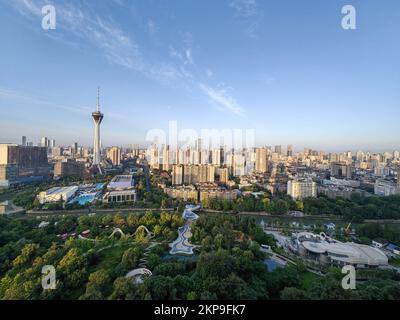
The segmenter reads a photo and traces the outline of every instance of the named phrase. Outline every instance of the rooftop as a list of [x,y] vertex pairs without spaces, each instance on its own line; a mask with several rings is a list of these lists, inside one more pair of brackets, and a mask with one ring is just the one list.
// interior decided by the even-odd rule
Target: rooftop
[[335,260],[341,261],[345,263],[354,264],[364,264],[376,266],[383,265],[387,265],[388,260],[385,254],[378,249],[371,246],[348,242],[344,243],[318,235],[303,232],[298,234],[298,238],[305,249],[311,252],[319,254],[326,254]]
[[51,195],[63,193],[70,192],[74,192],[79,188],[76,186],[69,186],[67,187],[55,187],[51,188],[46,191],[46,195]]
[[108,185],[108,188],[111,189],[121,189],[132,188],[134,184],[133,176],[131,175],[118,175],[114,177]]

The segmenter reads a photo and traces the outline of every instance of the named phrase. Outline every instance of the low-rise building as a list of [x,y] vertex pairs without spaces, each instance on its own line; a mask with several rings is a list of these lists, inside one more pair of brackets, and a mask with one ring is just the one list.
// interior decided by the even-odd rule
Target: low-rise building
[[7,214],[7,213],[10,209],[11,206],[10,205],[9,201],[3,201],[5,202],[0,202],[0,215],[2,215]]
[[137,200],[136,190],[132,189],[130,190],[119,190],[106,192],[106,193],[103,198],[103,202],[108,203],[117,203],[132,202],[136,202]]
[[198,192],[194,186],[180,186],[178,187],[169,187],[164,189],[164,191],[169,197],[186,201],[192,201],[197,202],[198,200]]
[[400,189],[396,183],[387,180],[377,179],[374,185],[374,192],[376,195],[383,196],[388,196],[393,195],[400,194]]
[[134,180],[132,175],[116,175],[110,182],[107,187],[107,191],[103,197],[103,202],[108,203],[136,202],[137,198],[136,191],[134,187]]
[[107,189],[111,190],[114,189],[116,190],[129,189],[134,187],[134,180],[132,175],[116,175],[110,182],[107,187]]
[[323,186],[318,186],[317,190],[319,195],[323,195],[329,198],[334,199],[339,197],[342,198],[347,199],[351,199],[351,198],[353,194],[358,194],[361,196],[365,196],[368,194],[366,191],[359,189],[355,189],[353,188],[334,185],[321,185]]
[[237,199],[237,192],[233,190],[227,190],[224,188],[209,188],[205,189],[200,189],[199,194],[199,198],[200,202],[212,200],[212,199],[219,200],[232,201]]
[[381,248],[385,247],[388,243],[389,242],[385,239],[379,238],[372,240],[372,245],[377,248]]
[[386,248],[391,252],[396,255],[400,255],[400,247],[395,245],[396,244],[389,243]]
[[308,232],[300,232],[293,235],[288,244],[288,248],[305,259],[314,260],[324,264],[329,264],[339,266],[352,265],[359,268],[384,266],[388,265],[388,258],[381,250],[375,247],[351,242],[344,243],[329,237],[322,233],[320,234],[315,234]]
[[74,197],[76,193],[78,190],[78,186],[71,186],[67,187],[54,187],[46,191],[40,192],[37,198],[41,204],[48,203],[52,203],[62,201],[67,202]]
[[296,179],[294,180],[289,180],[287,183],[287,194],[291,196],[294,199],[302,199],[312,197],[316,198],[317,194],[317,190],[316,183],[310,179]]

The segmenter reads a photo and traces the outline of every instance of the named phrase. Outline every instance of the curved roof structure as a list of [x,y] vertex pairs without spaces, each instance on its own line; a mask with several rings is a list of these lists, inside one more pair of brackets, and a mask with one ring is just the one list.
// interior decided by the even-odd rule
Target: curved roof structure
[[388,257],[380,250],[370,246],[351,242],[343,243],[325,236],[324,234],[318,235],[306,232],[297,233],[297,239],[300,245],[301,245],[308,251],[315,254],[325,254],[335,261],[355,265],[366,265],[373,266],[388,265]]
[[149,269],[145,268],[136,268],[138,269],[134,269],[127,273],[125,277],[127,278],[131,278],[135,279],[133,280],[135,284],[139,284],[143,283],[143,276],[151,276],[152,274],[152,273]]

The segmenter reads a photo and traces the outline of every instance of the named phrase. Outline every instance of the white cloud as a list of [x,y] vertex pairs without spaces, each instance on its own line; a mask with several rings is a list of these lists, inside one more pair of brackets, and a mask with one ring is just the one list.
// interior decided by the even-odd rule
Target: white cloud
[[170,46],[169,49],[169,53],[170,57],[175,58],[176,58],[182,63],[185,65],[193,65],[194,63],[192,55],[192,50],[189,48],[185,49],[184,52],[181,52],[172,46]]
[[258,77],[260,78],[260,82],[265,85],[268,86],[274,84],[276,80],[275,77],[272,76],[268,74],[263,73]]
[[13,0],[15,1],[10,1],[8,4],[10,5],[21,14],[28,17],[28,16],[35,15],[37,16],[41,14],[41,9],[43,5],[46,5],[43,2],[41,6],[34,2],[30,0]]
[[89,114],[91,109],[86,107],[75,107],[63,105],[52,103],[42,99],[34,97],[11,90],[0,88],[0,97],[5,98],[3,99],[11,100],[19,102],[40,108],[40,107],[44,107],[57,109],[75,113],[82,113]]
[[147,23],[147,27],[150,34],[154,34],[157,30],[157,28],[153,20],[149,19]]
[[193,60],[192,56],[191,49],[186,49],[185,51],[186,59],[187,63],[192,64],[193,64]]
[[[5,100],[9,100],[36,108],[41,108],[61,110],[71,113],[75,113],[82,114],[89,116],[91,112],[95,110],[95,102],[93,102],[93,107],[81,106],[83,107],[71,106],[65,105],[51,102],[41,98],[34,97],[30,95],[12,90],[0,88],[0,98],[3,98]],[[107,117],[122,120],[126,120],[126,116],[121,114],[116,113],[111,111],[107,111]],[[114,108],[117,110],[119,108]]]
[[[204,84],[199,85],[200,81],[196,80],[195,73],[190,72],[186,67],[195,67],[192,48],[193,44],[193,35],[189,32],[182,33],[183,50],[179,51],[170,45],[169,50],[170,57],[178,59],[180,66],[165,62],[153,61],[143,54],[143,50],[131,34],[126,34],[110,16],[104,17],[81,5],[66,3],[56,5],[57,19],[57,34],[47,33],[53,40],[73,43],[78,39],[84,40],[82,46],[87,43],[95,48],[111,63],[133,71],[138,72],[149,78],[165,84],[177,84],[184,88],[199,90],[223,109],[238,115],[243,115],[243,110],[225,90],[217,90]],[[15,0],[9,4],[19,13],[30,18],[41,16],[41,5],[48,3],[44,1]],[[154,21],[148,19],[148,27],[150,32],[156,28]],[[214,74],[210,69],[205,72],[209,78]],[[116,3],[121,5],[125,2],[116,0]],[[251,12],[250,8],[245,10]]]
[[124,6],[125,4],[125,0],[113,0],[111,1],[120,6]]
[[169,53],[170,57],[175,58],[177,58],[183,62],[184,60],[184,59],[181,53],[172,46],[170,46],[169,49]]
[[255,0],[233,0],[228,4],[235,9],[238,15],[248,18],[253,16],[257,14],[257,4]]
[[235,10],[237,18],[243,22],[246,26],[246,33],[249,37],[253,38],[257,38],[257,32],[262,19],[262,12],[257,3],[256,0],[231,0],[228,5]]
[[244,114],[244,109],[238,105],[234,98],[229,95],[225,89],[215,89],[208,86],[204,84],[200,83],[199,86],[203,93],[207,95],[213,103],[214,103],[225,110],[237,115],[243,116]]
[[[84,40],[84,42],[93,46],[111,63],[133,71],[138,72],[151,79],[165,83],[172,80],[182,77],[179,70],[172,65],[168,65],[147,59],[145,59],[140,47],[133,37],[126,34],[110,17],[106,18],[99,16],[89,10],[70,4],[56,4],[57,20],[57,33],[60,36],[51,36],[52,40],[69,41],[72,43],[71,38]],[[25,0],[18,0],[9,3],[19,13],[29,17],[36,16],[41,16],[41,5],[46,3],[43,1],[36,2]]]

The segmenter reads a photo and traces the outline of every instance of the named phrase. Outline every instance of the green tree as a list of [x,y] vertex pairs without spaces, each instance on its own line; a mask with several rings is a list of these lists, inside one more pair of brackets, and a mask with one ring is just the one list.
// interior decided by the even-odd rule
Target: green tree
[[281,292],[280,296],[282,300],[304,300],[308,299],[308,296],[306,291],[293,287],[285,287]]
[[128,249],[123,253],[122,257],[121,262],[124,268],[128,270],[136,267],[142,255],[142,250],[137,246]]
[[88,282],[86,286],[86,290],[85,294],[80,299],[93,300],[99,300],[104,299],[108,296],[108,292],[110,288],[110,279],[106,271],[102,270],[99,270],[90,274]]
[[145,280],[145,285],[149,291],[150,295],[153,300],[168,300],[175,299],[176,295],[175,293],[176,291],[174,287],[174,280],[170,277],[161,276],[157,275],[153,275]]
[[109,298],[112,300],[125,300],[131,298],[133,295],[134,287],[132,283],[132,279],[127,278],[123,277],[120,277],[116,278],[113,284],[113,291]]
[[13,266],[21,266],[31,261],[36,253],[39,247],[39,245],[38,244],[34,244],[28,243],[30,244],[26,244],[23,248],[20,255],[13,260]]

